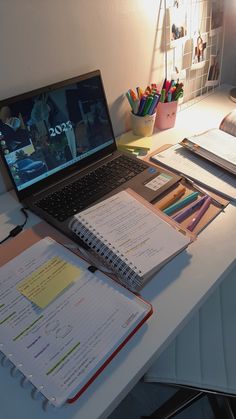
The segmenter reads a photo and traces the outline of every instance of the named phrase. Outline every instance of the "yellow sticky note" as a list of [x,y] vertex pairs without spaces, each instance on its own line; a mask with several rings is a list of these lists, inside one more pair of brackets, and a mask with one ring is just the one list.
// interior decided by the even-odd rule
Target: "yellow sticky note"
[[43,309],[50,303],[67,287],[78,278],[81,274],[81,270],[68,262],[65,261],[58,257],[54,257],[42,265],[31,274],[27,277],[18,285],[17,290],[34,303],[38,306]]

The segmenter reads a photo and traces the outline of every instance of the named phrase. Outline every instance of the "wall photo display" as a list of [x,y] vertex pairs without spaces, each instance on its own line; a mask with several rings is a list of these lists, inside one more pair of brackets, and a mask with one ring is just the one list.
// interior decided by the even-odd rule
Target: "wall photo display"
[[187,10],[185,5],[181,4],[180,3],[179,1],[175,1],[173,7],[169,7],[170,27],[170,45],[171,47],[175,47],[177,43],[186,39],[187,35]]
[[207,33],[200,34],[199,32],[199,34],[194,36],[193,39],[192,61],[191,69],[199,69],[204,67],[205,66],[206,58],[207,40],[208,36]]
[[206,86],[215,86],[219,84],[220,70],[220,63],[219,56],[217,55],[212,55],[210,56],[208,74],[206,84]]
[[[164,3],[163,25],[160,24],[160,34],[162,35],[158,40],[164,54],[163,59],[165,66],[163,73],[169,79],[180,79],[184,84],[185,89],[183,101],[184,107],[189,102],[197,100],[220,84],[222,60],[223,55],[225,23],[227,1],[223,0],[166,0]],[[236,0],[227,0],[231,2]]]

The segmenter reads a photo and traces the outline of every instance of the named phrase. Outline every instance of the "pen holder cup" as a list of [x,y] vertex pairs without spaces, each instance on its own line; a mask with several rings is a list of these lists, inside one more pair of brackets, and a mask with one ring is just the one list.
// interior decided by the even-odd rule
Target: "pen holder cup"
[[175,125],[176,115],[177,113],[178,101],[171,101],[173,102],[159,103],[158,105],[156,115],[155,127],[162,130],[166,129],[171,128]]
[[156,117],[156,113],[155,113],[151,115],[139,116],[132,113],[131,114],[131,127],[134,135],[145,137],[150,136],[152,135],[154,127]]

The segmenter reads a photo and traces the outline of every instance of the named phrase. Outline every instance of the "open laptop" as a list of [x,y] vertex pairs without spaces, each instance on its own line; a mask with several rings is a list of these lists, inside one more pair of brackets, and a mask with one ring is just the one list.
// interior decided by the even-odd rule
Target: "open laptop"
[[96,70],[92,72],[1,101],[0,106],[0,134],[1,154],[19,199],[27,207],[54,226],[69,236],[75,239],[68,226],[71,217],[78,212],[100,200],[125,188],[130,187],[150,202],[154,200],[168,188],[175,184],[180,178],[164,169],[159,169],[134,157],[118,152],[110,118],[100,71]]

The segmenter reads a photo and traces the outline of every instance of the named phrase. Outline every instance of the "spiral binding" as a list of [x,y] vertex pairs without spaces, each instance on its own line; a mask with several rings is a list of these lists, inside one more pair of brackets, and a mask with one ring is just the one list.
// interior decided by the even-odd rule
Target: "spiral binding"
[[17,364],[19,365],[14,365],[11,369],[11,376],[14,377],[16,376],[19,371],[20,373],[20,368],[22,367],[22,363]]
[[26,388],[27,384],[31,384],[33,388],[31,392],[31,395],[32,399],[37,400],[39,399],[42,400],[42,406],[43,410],[48,410],[49,406],[50,407],[56,408],[55,407],[52,403],[56,400],[53,396],[49,401],[42,393],[42,389],[43,391],[44,386],[42,385],[37,388],[32,384],[31,380],[33,376],[31,374],[27,376],[23,375],[20,369],[23,367],[23,363],[19,363],[15,365],[14,364],[11,359],[13,356],[13,354],[5,354],[3,351],[3,345],[4,344],[0,343],[0,358],[1,358],[0,362],[2,367],[6,367],[6,366],[10,367],[10,372],[11,376],[15,378],[18,374],[19,372],[22,376],[22,378],[20,382],[20,383],[23,388]]
[[117,274],[119,279],[122,284],[131,289],[136,291],[141,285],[142,281],[140,276],[141,272],[137,268],[136,266],[131,263],[128,264],[128,259],[116,249],[95,229],[82,217],[79,214],[76,219],[72,219],[68,227],[87,244],[97,255],[102,260],[104,264],[111,268]]
[[31,374],[28,376],[23,376],[22,380],[21,381],[21,385],[24,389],[29,383],[31,384],[32,375]]

